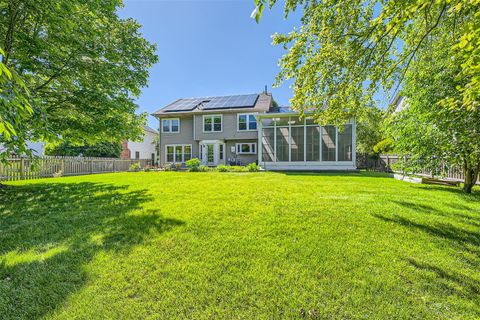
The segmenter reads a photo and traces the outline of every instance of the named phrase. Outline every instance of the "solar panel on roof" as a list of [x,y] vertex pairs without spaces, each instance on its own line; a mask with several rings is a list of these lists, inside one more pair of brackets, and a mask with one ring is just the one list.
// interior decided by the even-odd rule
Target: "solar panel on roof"
[[239,95],[233,96],[217,97],[213,97],[210,102],[202,105],[202,109],[218,109],[231,108],[250,107],[254,106],[258,98],[258,94],[252,94],[248,95]]
[[188,98],[186,99],[181,99],[169,105],[162,110],[166,112],[186,111],[190,111],[196,108],[203,100],[203,98]]
[[255,104],[258,98],[258,94],[251,94],[247,95],[238,95],[230,96],[212,97],[194,98],[190,98],[180,99],[174,102],[162,109],[162,111],[167,112],[174,112],[191,111],[197,108],[205,110],[237,108],[254,107]]

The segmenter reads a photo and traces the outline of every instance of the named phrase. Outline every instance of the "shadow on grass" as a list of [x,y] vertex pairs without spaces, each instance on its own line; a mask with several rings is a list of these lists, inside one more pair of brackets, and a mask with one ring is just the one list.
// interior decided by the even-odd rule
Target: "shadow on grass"
[[407,227],[411,229],[415,229],[420,230],[434,236],[450,240],[458,244],[465,244],[475,246],[475,247],[480,246],[480,231],[476,232],[457,227],[451,224],[445,223],[422,223],[400,216],[395,216],[389,217],[381,215],[375,214],[374,216],[386,222],[390,222],[398,224]]
[[428,263],[419,261],[411,258],[407,258],[406,261],[422,273],[424,273],[424,277],[431,280],[431,277],[428,277],[427,273],[433,273],[438,280],[433,285],[441,291],[452,292],[452,291],[459,295],[467,297],[473,301],[475,301],[480,293],[480,281],[464,274],[461,274],[455,271],[448,270],[437,265],[433,265]]
[[480,201],[480,187],[476,186],[472,189],[472,193],[468,194],[463,191],[461,187],[449,186],[445,186],[426,184],[417,184],[410,187],[420,189],[427,191],[432,190],[442,193],[454,194],[463,200],[470,201]]
[[367,178],[365,177],[372,178],[393,178],[393,174],[381,172],[365,171],[356,172],[328,171],[279,171],[277,172],[289,176],[325,176],[338,177]]
[[35,319],[42,318],[62,304],[69,295],[82,287],[88,279],[84,267],[99,252],[113,252],[117,254],[127,254],[133,246],[146,242],[150,236],[158,235],[184,223],[182,221],[164,218],[159,210],[143,210],[143,204],[152,200],[145,190],[129,191],[128,187],[86,182],[80,183],[39,183],[20,186],[9,186],[0,190],[0,315],[5,319]]
[[[480,227],[480,210],[476,215],[473,207],[467,206],[462,204],[452,203],[443,203],[447,206],[453,210],[447,212],[434,208],[433,206],[405,201],[395,201],[390,201],[404,207],[416,212],[424,214],[431,214],[448,218],[460,222],[472,225],[473,226]],[[462,211],[471,212],[471,216],[462,212]]]

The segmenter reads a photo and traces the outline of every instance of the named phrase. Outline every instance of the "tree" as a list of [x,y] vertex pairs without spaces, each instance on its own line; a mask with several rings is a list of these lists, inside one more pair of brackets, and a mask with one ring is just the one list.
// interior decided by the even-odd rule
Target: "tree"
[[59,156],[73,156],[96,157],[107,157],[116,158],[120,157],[120,155],[122,148],[120,142],[102,142],[91,145],[88,144],[84,145],[76,145],[69,142],[63,142],[58,145],[47,146],[45,151],[46,155]]
[[[138,23],[131,19],[119,19],[117,10],[122,4],[121,0],[76,1],[72,0],[0,0],[0,45],[3,49],[2,56],[2,65],[16,75],[17,90],[12,86],[7,87],[8,93],[26,106],[27,100],[30,108],[25,108],[30,114],[15,119],[18,130],[14,134],[6,135],[0,131],[0,144],[8,144],[20,150],[25,149],[24,141],[41,139],[49,141],[64,139],[75,143],[82,142],[93,144],[100,141],[118,141],[122,139],[134,139],[140,137],[145,119],[145,114],[135,115],[137,107],[133,99],[139,95],[142,87],[147,85],[149,67],[156,62],[155,47],[141,36]],[[2,118],[8,108],[2,103]]]
[[357,122],[356,131],[357,142],[356,145],[356,151],[362,154],[369,155],[375,153],[374,148],[378,143],[385,139],[385,132],[383,126],[384,116],[385,116],[383,111],[377,108],[369,108],[367,113],[363,116],[361,120]]
[[[341,124],[354,116],[363,117],[365,109],[374,105],[373,96],[381,87],[386,92],[401,84],[413,60],[422,55],[428,48],[429,34],[452,20],[462,20],[462,24],[445,31],[456,39],[456,43],[470,49],[463,52],[469,57],[472,66],[465,65],[466,74],[471,73],[471,83],[464,88],[471,98],[465,100],[467,105],[478,104],[478,92],[472,88],[478,88],[478,79],[479,51],[475,41],[479,37],[478,8],[480,0],[416,0],[394,1],[372,0],[341,0],[319,1],[287,0],[285,4],[285,14],[298,9],[303,9],[302,25],[287,34],[274,34],[273,43],[282,46],[288,51],[280,60],[281,70],[275,81],[277,85],[288,79],[294,79],[293,90],[292,107],[301,112],[307,109],[315,109],[323,123]],[[256,15],[257,20],[261,15],[268,0],[255,0],[258,9]],[[278,1],[270,0],[267,5],[272,6]]]
[[[7,155],[15,150],[24,153],[30,152],[24,148],[25,142],[25,126],[27,121],[31,118],[33,111],[28,101],[29,93],[23,81],[16,73],[0,62],[0,143],[0,161],[5,161]],[[0,48],[0,56],[5,54]]]
[[[374,104],[373,95],[379,91],[390,92],[410,83],[405,90],[412,106],[405,130],[413,134],[409,139],[396,140],[395,145],[405,143],[402,147],[406,153],[410,145],[410,154],[420,163],[431,168],[438,166],[441,161],[452,160],[455,154],[463,153],[463,167],[466,174],[465,191],[469,192],[476,168],[477,154],[475,143],[469,144],[471,138],[478,142],[477,115],[480,103],[480,0],[416,0],[394,1],[372,0],[341,0],[319,1],[287,0],[285,4],[285,14],[303,7],[302,25],[288,34],[274,34],[273,44],[282,45],[288,51],[280,60],[281,71],[276,79],[277,85],[288,79],[294,79],[292,107],[298,111],[315,110],[321,123],[340,124],[355,116],[360,121]],[[435,71],[423,62],[428,60],[448,65],[449,74],[441,81],[435,78]],[[427,97],[427,93],[421,92],[417,100],[417,90],[422,91],[421,85],[439,93]],[[254,0],[258,7],[257,18],[261,16],[266,0]],[[440,90],[432,87],[432,83],[447,86]],[[437,41],[445,41],[445,47],[435,46]],[[268,4],[273,6],[277,0],[270,0]],[[451,151],[448,157],[444,154],[447,148]],[[436,118],[428,117],[428,109]],[[426,140],[425,136],[437,141]],[[419,117],[416,123],[414,115]]]
[[451,45],[451,41],[442,33],[437,33],[431,44],[431,50],[412,63],[413,67],[411,71],[407,72],[405,84],[402,92],[408,100],[408,107],[398,114],[394,114],[390,121],[389,132],[395,141],[395,146],[404,160],[399,163],[400,168],[408,172],[417,172],[426,169],[435,174],[441,174],[444,167],[458,167],[463,168],[465,178],[463,190],[470,194],[480,171],[480,109],[444,105],[450,103],[444,97],[457,101],[463,101],[463,92],[457,88],[465,88],[469,79],[463,76],[462,64],[458,62],[462,55],[456,55],[456,48]]

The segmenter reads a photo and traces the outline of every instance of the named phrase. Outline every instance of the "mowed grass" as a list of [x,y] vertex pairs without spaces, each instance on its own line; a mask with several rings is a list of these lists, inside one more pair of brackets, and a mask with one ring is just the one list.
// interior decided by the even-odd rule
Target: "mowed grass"
[[0,319],[172,319],[176,318],[271,319],[285,318],[374,319],[480,319],[480,192],[468,196],[453,188],[410,184],[394,180],[381,174],[219,173],[197,173],[149,172],[145,173],[122,173],[16,182],[0,189]]

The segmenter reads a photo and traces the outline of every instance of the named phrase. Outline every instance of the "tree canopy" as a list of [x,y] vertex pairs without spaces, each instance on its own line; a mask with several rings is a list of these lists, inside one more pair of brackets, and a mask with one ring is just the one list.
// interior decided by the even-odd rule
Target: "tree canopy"
[[[375,107],[374,95],[380,92],[399,92],[408,98],[408,106],[405,111],[395,115],[389,125],[389,134],[393,139],[394,149],[406,157],[402,164],[408,172],[427,170],[436,172],[443,166],[462,166],[465,176],[465,191],[470,193],[480,169],[480,0],[413,0],[395,1],[373,0],[330,0],[320,1],[286,0],[284,6],[286,15],[297,9],[303,9],[302,25],[287,34],[274,34],[273,43],[284,47],[287,52],[280,60],[281,70],[276,79],[277,85],[288,79],[294,79],[292,107],[300,112],[313,111],[322,123],[340,124],[353,117],[368,124],[369,110]],[[258,20],[267,4],[267,0],[256,0]],[[268,5],[273,6],[277,0],[269,0]]]
[[[277,85],[288,79],[294,79],[293,90],[292,107],[298,111],[313,110],[320,115],[320,121],[339,124],[354,116],[361,117],[367,108],[375,105],[373,95],[381,89],[389,93],[401,84],[412,62],[429,50],[429,40],[434,31],[453,21],[452,29],[442,29],[455,40],[455,48],[462,61],[457,61],[461,67],[462,76],[468,80],[463,87],[458,88],[460,100],[452,100],[452,96],[442,98],[451,105],[455,105],[470,109],[479,107],[479,63],[480,15],[479,10],[480,0],[415,0],[395,1],[373,0],[338,0],[320,1],[286,0],[285,5],[285,15],[297,9],[303,10],[301,26],[286,34],[274,34],[273,43],[284,47],[288,51],[280,60],[281,71],[276,79]],[[254,0],[257,7],[257,20],[261,16],[265,5],[273,6],[277,0]]]
[[67,141],[65,141],[57,145],[52,145],[48,146],[45,150],[45,155],[58,156],[74,156],[97,157],[103,157],[116,158],[120,157],[121,149],[122,151],[121,143],[117,142],[102,142],[94,144],[81,145],[77,145]]
[[[1,122],[10,132],[0,129],[0,144],[21,150],[25,139],[50,141],[61,138],[71,141],[94,143],[101,141],[118,141],[122,139],[134,139],[140,136],[146,114],[135,114],[137,107],[134,101],[148,81],[148,69],[157,61],[156,48],[141,36],[139,24],[132,19],[120,19],[116,11],[123,5],[121,0],[95,0],[85,1],[63,0],[0,0],[0,44],[2,60],[0,77],[2,76],[0,97],[2,102],[0,106]],[[23,113],[13,120],[11,113],[23,104]],[[7,68],[13,76],[8,76]]]

